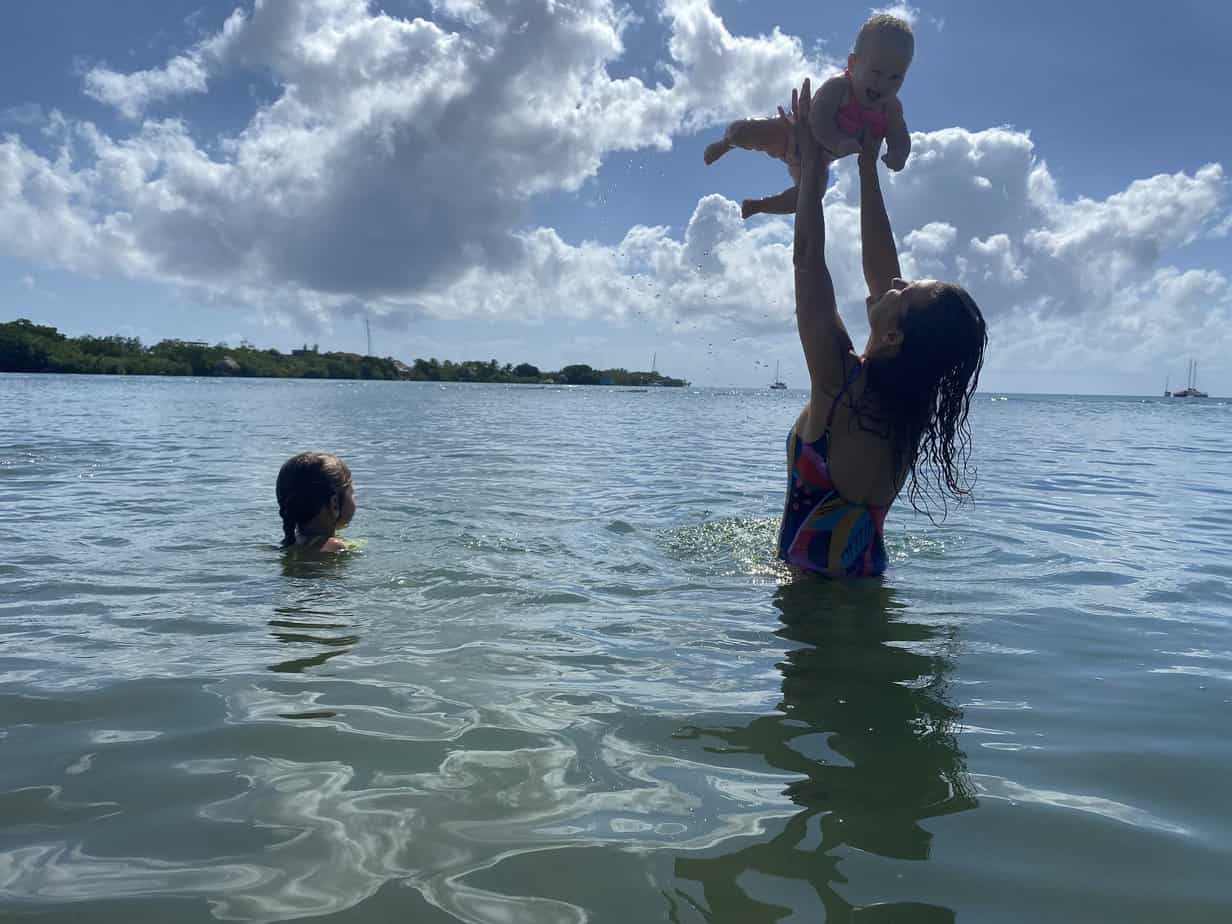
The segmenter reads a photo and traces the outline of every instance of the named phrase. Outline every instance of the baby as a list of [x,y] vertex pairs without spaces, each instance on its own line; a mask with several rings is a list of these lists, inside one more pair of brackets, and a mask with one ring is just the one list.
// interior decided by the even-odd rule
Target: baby
[[[860,151],[867,131],[886,139],[887,149],[882,161],[894,172],[903,170],[910,151],[910,138],[897,95],[913,58],[914,38],[908,22],[887,14],[874,14],[861,27],[844,73],[824,81],[814,98],[814,115],[809,118],[816,138],[828,156],[821,169],[827,169],[829,162]],[[780,106],[779,118],[738,120],[729,125],[723,137],[707,146],[703,155],[709,165],[735,147],[761,151],[786,163],[794,185],[777,195],[759,199],[745,199],[741,206],[744,219],[759,213],[794,214],[800,175],[800,158],[793,140],[789,118]]]
[[327,552],[347,551],[348,545],[334,534],[349,524],[356,510],[351,473],[345,463],[335,455],[317,452],[304,452],[290,458],[281,466],[276,483],[276,494],[284,532],[283,547],[298,547],[308,550]]

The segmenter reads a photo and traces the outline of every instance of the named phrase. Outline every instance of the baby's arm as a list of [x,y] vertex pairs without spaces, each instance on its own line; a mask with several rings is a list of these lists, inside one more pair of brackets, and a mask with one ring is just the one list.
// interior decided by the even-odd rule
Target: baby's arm
[[848,80],[840,74],[825,81],[815,95],[809,122],[815,138],[831,157],[835,159],[860,152],[861,147],[859,140],[842,132],[837,125],[837,114],[843,103],[848,87]]
[[888,122],[886,140],[887,150],[882,159],[890,170],[897,172],[903,169],[910,153],[911,147],[911,140],[909,131],[905,123],[901,101],[895,99],[887,112]]

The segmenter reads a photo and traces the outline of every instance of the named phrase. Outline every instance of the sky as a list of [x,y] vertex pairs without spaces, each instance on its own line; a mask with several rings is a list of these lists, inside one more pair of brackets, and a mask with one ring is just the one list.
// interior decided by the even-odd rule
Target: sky
[[[808,383],[794,327],[789,217],[739,218],[740,199],[777,193],[790,183],[782,163],[737,149],[708,168],[700,153],[731,119],[771,114],[805,75],[819,80],[840,70],[861,22],[875,9],[893,10],[913,21],[917,53],[900,95],[914,144],[910,162],[882,182],[906,277],[953,279],[966,286],[988,318],[991,342],[981,386],[990,391],[1152,395],[1183,380],[1191,357],[1206,391],[1232,395],[1232,157],[1227,36],[1232,33],[1232,4],[1195,0],[1033,0],[1032,4],[958,0],[880,7],[834,0],[257,0],[63,0],[5,4],[0,32],[0,321],[25,317],[69,333],[167,338],[365,352],[365,319],[378,355],[650,369],[713,386],[764,386],[779,373],[794,388]],[[844,316],[857,344],[866,337],[853,164],[841,163],[826,194],[827,254]]]

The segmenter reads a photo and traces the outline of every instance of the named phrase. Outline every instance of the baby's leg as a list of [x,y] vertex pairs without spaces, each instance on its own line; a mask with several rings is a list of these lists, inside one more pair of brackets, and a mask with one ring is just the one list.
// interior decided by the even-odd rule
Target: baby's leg
[[745,199],[742,203],[742,217],[747,219],[759,213],[774,214],[794,214],[796,209],[798,194],[798,187],[793,186],[776,195],[759,199]]
[[751,119],[734,121],[727,129],[726,138],[732,146],[761,151],[774,158],[785,159],[790,138],[790,129],[779,117],[769,119]]
[[722,139],[707,146],[704,153],[704,161],[710,165],[734,147],[762,151],[772,157],[785,160],[789,141],[789,130],[779,118],[772,119],[751,119],[732,122],[728,127]]

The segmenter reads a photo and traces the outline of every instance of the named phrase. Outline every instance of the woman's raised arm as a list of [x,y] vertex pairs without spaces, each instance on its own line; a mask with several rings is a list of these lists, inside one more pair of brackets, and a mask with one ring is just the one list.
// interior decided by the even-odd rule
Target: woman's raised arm
[[869,292],[870,306],[892,287],[892,281],[901,276],[900,264],[880,185],[877,156],[882,142],[881,137],[870,138],[858,157],[858,166],[860,186],[860,215],[863,270]]
[[825,261],[825,227],[822,203],[823,179],[827,172],[823,154],[809,127],[808,120],[811,102],[810,81],[806,80],[800,92],[793,91],[792,112],[795,140],[801,152],[801,178],[795,218],[794,261],[797,326],[810,376],[813,391],[834,394],[844,385],[847,373],[847,358],[851,353],[851,341],[838,313],[832,278]]

